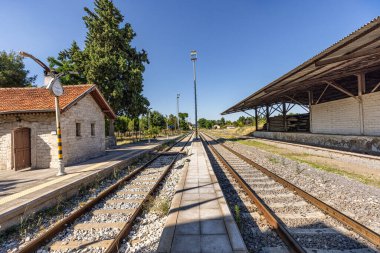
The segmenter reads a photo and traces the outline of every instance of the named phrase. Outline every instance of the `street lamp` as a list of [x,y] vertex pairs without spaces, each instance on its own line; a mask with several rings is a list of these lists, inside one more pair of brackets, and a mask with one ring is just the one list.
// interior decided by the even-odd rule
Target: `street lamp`
[[151,140],[149,139],[151,139],[150,136],[151,132],[150,134],[150,110],[153,108],[148,108],[148,142],[149,144]]
[[197,100],[196,83],[196,66],[197,54],[196,50],[192,50],[190,56],[191,54],[191,60],[193,63],[194,82],[194,89],[195,107],[195,139],[198,139],[198,131],[197,114]]
[[[27,57],[32,59],[44,69],[44,75],[45,77],[44,84],[47,85],[46,89],[48,89],[51,94],[55,96],[55,103],[56,121],[57,137],[58,159],[58,171],[57,176],[66,175],[63,160],[62,142],[61,135],[60,118],[59,97],[65,93],[60,81],[60,77],[68,73],[59,73],[58,73],[48,67],[41,61],[32,55],[22,51],[18,53],[23,57]],[[71,73],[75,72],[68,72]]]
[[177,120],[178,130],[180,130],[179,114],[179,102],[180,94],[177,94]]
[[169,129],[168,128],[168,124],[169,118],[168,120],[168,115],[165,115],[166,121],[166,132],[167,138],[165,139],[168,139],[168,135]]

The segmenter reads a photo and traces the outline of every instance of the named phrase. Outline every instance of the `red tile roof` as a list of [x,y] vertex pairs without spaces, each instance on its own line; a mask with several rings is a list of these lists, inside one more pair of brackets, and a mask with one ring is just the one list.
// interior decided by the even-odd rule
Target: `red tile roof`
[[[37,88],[33,87],[31,88],[0,88],[0,114],[22,113],[45,112],[55,112],[55,103],[54,96],[50,94],[49,90],[42,88]],[[109,118],[114,119],[116,115],[108,104],[95,85],[87,84],[83,85],[74,85],[64,86],[64,93],[59,100],[61,111],[63,112],[70,108],[74,104],[78,102],[82,98],[88,94],[91,94],[94,99],[102,110]]]

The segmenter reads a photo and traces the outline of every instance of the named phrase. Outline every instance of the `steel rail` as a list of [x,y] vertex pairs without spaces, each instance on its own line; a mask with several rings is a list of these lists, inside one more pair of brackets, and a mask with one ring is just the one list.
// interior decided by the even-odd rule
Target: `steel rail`
[[334,218],[364,238],[378,247],[380,247],[380,235],[374,231],[360,223],[354,220],[333,207],[327,204],[291,183],[272,172],[251,160],[245,156],[239,153],[225,145],[219,142],[207,134],[202,133],[212,139],[217,143],[253,167],[259,170],[285,187],[289,189],[297,194],[313,205],[318,208],[325,213]]
[[[152,163],[164,153],[172,148],[181,141],[186,138],[187,135],[179,138],[179,140],[170,146],[163,152],[156,155],[146,163],[108,187],[100,193],[94,198],[90,200],[84,205],[72,213],[55,224],[49,229],[45,232],[31,241],[19,250],[18,253],[24,253],[37,252],[38,248],[45,244],[45,242],[50,240],[67,227],[67,225],[71,224],[78,218],[84,214],[107,196],[117,189],[125,182],[131,179],[136,175],[142,171],[148,166]],[[188,142],[184,145],[186,146]]]
[[200,136],[203,143],[207,143],[204,148],[210,147],[213,154],[218,158],[231,174],[238,183],[240,187],[244,189],[245,192],[249,197],[256,205],[257,207],[264,216],[270,225],[282,239],[287,246],[290,252],[302,253],[306,253],[306,251],[295,239],[290,233],[287,229],[285,224],[281,220],[265,203],[257,194],[235,170],[210,143],[201,133]]

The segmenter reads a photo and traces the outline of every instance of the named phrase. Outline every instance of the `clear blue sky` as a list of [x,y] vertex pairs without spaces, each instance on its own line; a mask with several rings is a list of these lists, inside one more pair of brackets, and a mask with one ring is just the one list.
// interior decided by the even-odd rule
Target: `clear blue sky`
[[[180,111],[188,112],[194,121],[192,67],[189,54],[192,49],[197,49],[199,58],[197,63],[198,85],[198,118],[204,117],[214,119],[221,118],[220,113],[245,97],[303,62],[371,20],[380,14],[380,0],[320,0],[316,1],[290,0],[285,1],[277,0],[262,1],[244,0],[115,0],[114,2],[124,15],[127,22],[131,23],[138,36],[133,43],[138,48],[147,50],[150,62],[144,75],[144,94],[150,100],[152,107],[165,114],[176,113],[176,94],[181,93]],[[56,56],[59,51],[70,46],[74,39],[82,46],[86,31],[82,19],[84,6],[92,7],[92,0],[2,0],[0,7],[0,50],[28,51],[43,60],[50,56]],[[34,74],[39,74],[37,84],[42,84],[42,74],[39,66],[30,60],[26,60],[26,67]],[[235,119],[241,114],[233,114],[225,119]]]

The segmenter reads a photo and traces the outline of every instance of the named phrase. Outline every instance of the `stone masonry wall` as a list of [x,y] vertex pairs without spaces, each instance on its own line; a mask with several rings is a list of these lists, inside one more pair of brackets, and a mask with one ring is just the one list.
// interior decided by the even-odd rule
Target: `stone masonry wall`
[[376,155],[380,155],[380,137],[368,136],[359,136],[341,135],[323,134],[319,134],[288,132],[275,132],[257,131],[252,134],[256,137],[297,143],[313,145],[317,146],[337,149],[347,151],[369,154]]
[[31,129],[31,168],[47,168],[56,157],[56,136],[50,132],[55,131],[55,117],[53,113],[47,113],[45,114],[27,114],[15,116],[16,115],[4,115],[0,116],[0,170],[9,170],[13,168],[12,155],[12,131],[18,128],[26,127]]
[[[105,121],[103,113],[91,95],[88,95],[83,98],[75,105],[62,114],[61,120],[63,155],[65,164],[68,165],[86,160],[105,154]],[[81,136],[76,136],[76,123],[81,123]],[[91,136],[91,123],[95,123],[95,136]]]
[[[359,105],[358,101],[353,98],[346,98],[338,100],[314,105],[313,104],[311,109],[312,117],[312,132],[315,133],[337,134],[352,135],[360,135],[360,126]],[[364,135],[380,135],[380,92],[371,93],[363,95],[363,104],[364,126]]]

